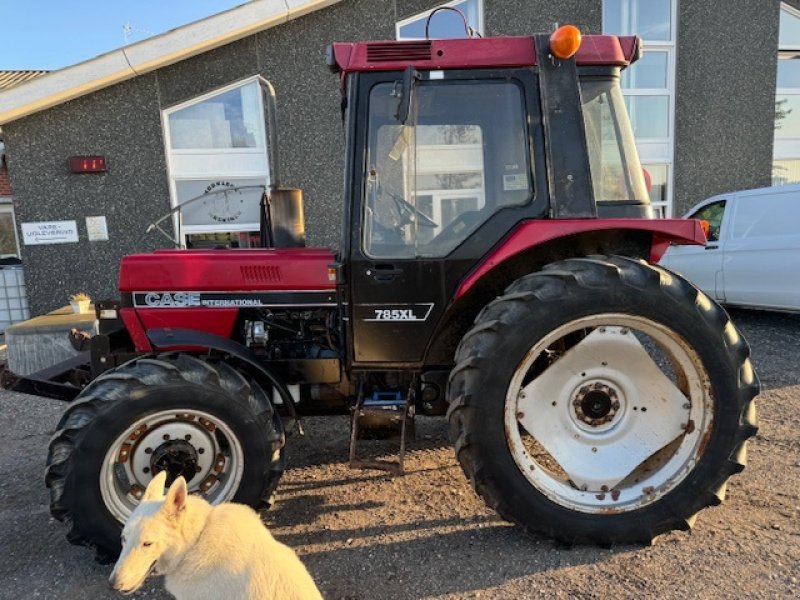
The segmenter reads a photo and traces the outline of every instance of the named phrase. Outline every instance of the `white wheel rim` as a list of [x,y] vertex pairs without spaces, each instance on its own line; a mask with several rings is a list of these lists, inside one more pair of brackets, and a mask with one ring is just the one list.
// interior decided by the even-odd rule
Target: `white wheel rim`
[[118,436],[105,455],[99,478],[101,496],[107,508],[118,521],[124,522],[138,504],[140,498],[154,474],[154,464],[167,460],[170,452],[178,452],[180,456],[190,456],[195,467],[193,476],[187,481],[190,492],[199,494],[213,504],[230,500],[238,488],[243,474],[244,456],[241,444],[228,425],[216,416],[197,410],[173,410],[160,411],[140,418]]
[[[694,468],[706,445],[712,427],[713,405],[709,378],[696,352],[680,335],[664,325],[639,316],[613,313],[583,317],[559,327],[533,346],[516,369],[506,395],[504,422],[509,449],[520,471],[535,488],[557,504],[582,512],[610,514],[630,511],[652,504],[676,487]],[[580,331],[586,337],[559,356],[553,353],[556,343]],[[547,356],[558,356],[547,366],[531,373],[537,358],[540,366]]]

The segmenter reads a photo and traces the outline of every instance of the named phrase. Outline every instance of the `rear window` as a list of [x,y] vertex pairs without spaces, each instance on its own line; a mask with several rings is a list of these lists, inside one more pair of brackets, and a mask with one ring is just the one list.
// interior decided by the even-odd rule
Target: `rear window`
[[582,78],[581,83],[581,93],[588,151],[595,198],[598,202],[611,201],[625,201],[650,202],[645,183],[623,97],[618,81],[614,79]]

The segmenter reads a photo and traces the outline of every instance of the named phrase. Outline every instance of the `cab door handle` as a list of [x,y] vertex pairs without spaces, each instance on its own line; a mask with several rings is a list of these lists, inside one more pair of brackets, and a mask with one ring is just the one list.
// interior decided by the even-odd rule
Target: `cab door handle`
[[712,244],[714,245],[707,245],[705,246],[705,250],[715,250],[719,248],[720,247],[716,244]]
[[403,272],[402,269],[396,268],[390,264],[376,264],[368,271],[368,275],[371,274],[374,279],[379,282],[390,282],[394,280],[396,276],[400,275]]

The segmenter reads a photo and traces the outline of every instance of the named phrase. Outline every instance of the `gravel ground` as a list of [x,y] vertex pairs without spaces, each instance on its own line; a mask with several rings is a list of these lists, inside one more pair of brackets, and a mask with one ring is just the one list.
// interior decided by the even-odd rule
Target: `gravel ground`
[[[375,471],[352,471],[346,466],[348,425],[345,418],[306,419],[307,437],[290,439],[288,451],[292,468],[284,476],[275,508],[263,515],[276,537],[298,550],[327,599],[478,598],[731,598],[799,598],[800,590],[800,316],[737,311],[732,315],[750,342],[764,390],[759,399],[760,431],[750,443],[748,468],[730,481],[727,504],[702,512],[692,533],[668,533],[650,547],[562,548],[546,539],[526,536],[488,511],[466,483],[448,444],[444,419],[418,418],[418,436],[407,459],[407,476],[394,479]],[[0,565],[0,598],[119,598],[106,584],[111,567],[95,565],[89,550],[67,544],[63,525],[50,518],[42,476],[48,439],[63,409],[61,403],[0,391],[0,424],[7,440],[0,448],[0,545],[4,555]],[[155,579],[135,597],[170,598]]]

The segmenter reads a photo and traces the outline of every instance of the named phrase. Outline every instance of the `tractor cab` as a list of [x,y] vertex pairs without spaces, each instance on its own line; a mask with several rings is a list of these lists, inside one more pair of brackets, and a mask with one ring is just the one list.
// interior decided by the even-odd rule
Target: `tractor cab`
[[559,56],[553,48],[578,31],[569,25],[550,36],[333,44],[328,64],[342,76],[348,144],[344,249],[352,324],[352,364],[359,367],[381,364],[417,365],[446,358],[452,347],[431,358],[428,349],[437,346],[437,327],[465,275],[522,221],[650,216],[649,199],[619,84],[620,71],[638,58],[640,42],[635,37],[587,36]]

